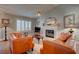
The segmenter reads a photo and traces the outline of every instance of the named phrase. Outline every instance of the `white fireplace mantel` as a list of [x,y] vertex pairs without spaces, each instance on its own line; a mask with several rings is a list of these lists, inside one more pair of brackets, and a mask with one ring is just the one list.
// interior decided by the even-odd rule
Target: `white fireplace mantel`
[[[44,26],[40,29],[42,29],[41,32],[41,36],[42,34],[43,38],[50,40],[50,39],[54,39],[56,36],[58,29],[57,31],[57,26]],[[45,34],[46,30],[54,30],[54,38],[46,37],[46,32]]]

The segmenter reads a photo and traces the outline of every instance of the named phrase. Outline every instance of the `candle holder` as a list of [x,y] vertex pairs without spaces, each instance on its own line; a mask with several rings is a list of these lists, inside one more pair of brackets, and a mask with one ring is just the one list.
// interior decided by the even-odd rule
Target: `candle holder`
[[72,33],[74,32],[72,28],[69,30],[69,33],[73,34]]

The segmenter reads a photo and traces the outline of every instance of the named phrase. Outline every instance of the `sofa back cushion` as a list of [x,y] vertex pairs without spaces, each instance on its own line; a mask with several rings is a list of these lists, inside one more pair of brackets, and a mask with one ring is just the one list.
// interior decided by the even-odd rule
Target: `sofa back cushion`
[[10,33],[12,38],[16,39],[17,38],[22,38],[22,33],[18,32],[12,32],[14,33]]

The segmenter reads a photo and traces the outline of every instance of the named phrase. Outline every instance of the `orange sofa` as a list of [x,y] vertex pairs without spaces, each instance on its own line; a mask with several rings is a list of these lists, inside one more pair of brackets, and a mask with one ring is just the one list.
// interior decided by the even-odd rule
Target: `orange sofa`
[[67,33],[61,33],[57,39],[52,41],[53,42],[46,40],[44,40],[43,43],[43,49],[41,49],[41,54],[75,54],[75,51],[71,48],[69,47],[71,46],[66,45],[67,41],[69,41],[72,36],[71,34]]
[[75,54],[75,51],[70,48],[56,43],[49,41],[44,40],[43,43],[43,47],[40,51],[41,54]]

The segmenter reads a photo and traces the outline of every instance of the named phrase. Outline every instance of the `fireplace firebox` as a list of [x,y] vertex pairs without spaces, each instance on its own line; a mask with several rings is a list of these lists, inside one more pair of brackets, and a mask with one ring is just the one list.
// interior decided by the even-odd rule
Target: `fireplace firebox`
[[46,37],[54,38],[54,30],[46,30]]

